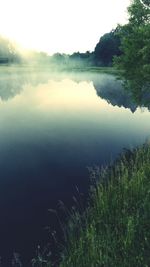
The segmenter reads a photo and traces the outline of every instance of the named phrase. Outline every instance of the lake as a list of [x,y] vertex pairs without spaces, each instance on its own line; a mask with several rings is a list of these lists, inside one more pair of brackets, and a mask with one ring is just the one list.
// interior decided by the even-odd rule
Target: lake
[[113,161],[125,148],[129,149],[142,144],[150,138],[150,113],[148,108],[139,108],[124,90],[120,81],[116,80],[115,76],[107,74],[89,73],[60,73],[52,72],[48,69],[16,67],[1,67],[0,72],[0,211],[1,215],[0,222],[0,253],[7,267],[14,251],[20,253],[24,263],[32,258],[38,244],[46,244],[49,240],[49,234],[45,227],[50,226],[51,230],[58,229],[58,222],[55,215],[48,211],[48,209],[57,209],[59,205],[59,200],[63,201],[67,208],[73,205],[72,197],[80,192],[84,201],[87,195],[90,182],[88,168],[95,165],[100,166],[105,166]]

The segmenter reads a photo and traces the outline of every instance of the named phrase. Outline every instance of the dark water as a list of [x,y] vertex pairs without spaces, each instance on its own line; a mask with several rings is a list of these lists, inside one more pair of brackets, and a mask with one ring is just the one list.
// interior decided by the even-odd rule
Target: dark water
[[49,242],[49,237],[45,227],[50,225],[51,229],[58,228],[56,217],[47,210],[58,207],[58,200],[62,200],[66,206],[70,206],[72,202],[72,197],[76,192],[76,185],[79,191],[86,195],[89,183],[88,166],[99,165],[104,165],[116,158],[123,148],[131,148],[145,142],[150,137],[150,114],[147,108],[140,109],[124,91],[121,85],[112,75],[100,74],[50,74],[48,70],[43,72],[35,71],[16,70],[9,68],[1,71],[0,82],[0,196],[0,253],[7,265],[14,251],[19,252],[25,262],[33,256],[37,244]]

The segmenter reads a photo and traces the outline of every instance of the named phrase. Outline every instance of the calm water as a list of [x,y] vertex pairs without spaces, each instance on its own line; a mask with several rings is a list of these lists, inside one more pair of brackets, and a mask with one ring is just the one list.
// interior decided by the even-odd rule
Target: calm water
[[131,148],[145,142],[150,137],[150,113],[147,108],[139,109],[132,101],[122,88],[120,83],[112,75],[92,74],[50,74],[48,70],[43,72],[38,70],[30,71],[19,69],[4,69],[0,74],[0,181],[0,255],[7,261],[14,251],[19,252],[24,260],[29,259],[40,242],[47,242],[49,236],[44,227],[50,225],[52,230],[57,223],[55,216],[47,211],[49,209],[58,207],[58,200],[62,200],[66,206],[70,205],[72,197],[76,192],[76,185],[81,193],[86,195],[89,183],[88,166],[99,165],[104,165],[111,162],[125,148]]

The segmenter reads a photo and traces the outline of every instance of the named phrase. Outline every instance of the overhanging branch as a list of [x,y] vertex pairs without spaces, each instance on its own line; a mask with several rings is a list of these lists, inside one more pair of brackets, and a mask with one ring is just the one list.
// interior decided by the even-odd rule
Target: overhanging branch
[[150,0],[140,0],[141,4],[145,6],[145,7],[150,9]]

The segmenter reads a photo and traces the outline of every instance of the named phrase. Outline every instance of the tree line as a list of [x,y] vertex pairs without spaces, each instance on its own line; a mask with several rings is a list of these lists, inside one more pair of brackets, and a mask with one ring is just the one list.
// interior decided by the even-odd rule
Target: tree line
[[[91,52],[87,51],[84,53],[78,52],[74,52],[74,53],[70,55],[58,53],[56,53],[52,56],[48,56],[46,53],[40,52],[30,52],[29,55],[29,59],[31,62],[34,61],[40,62],[40,61],[49,63],[54,64],[58,64],[59,66],[63,66],[82,67],[86,65],[91,66],[91,65],[100,66],[112,66],[113,56],[117,56],[121,54],[121,52],[119,48],[120,44],[120,37],[116,35],[117,29],[115,29],[108,33],[104,34],[96,45],[95,49]],[[14,44],[9,40],[5,38],[1,37],[0,38],[0,64],[5,63],[16,63],[18,62],[25,61],[25,58],[19,52]]]
[[[123,79],[125,87],[132,90],[138,101],[144,97],[142,96],[150,96],[150,0],[132,0],[131,4],[128,9],[129,19],[128,23],[122,26],[118,24],[117,28],[102,36],[92,52],[88,51],[84,53],[76,52],[71,55],[57,53],[52,56],[49,56],[45,53],[39,53],[37,52],[31,53],[30,62],[34,61],[51,64],[55,66],[71,68],[90,66],[115,66],[120,72],[122,80]],[[0,36],[0,64],[5,63],[13,63],[24,62],[25,60],[19,52],[14,44],[7,39]]]
[[125,87],[132,92],[134,97],[136,101],[141,102],[145,99],[144,101],[150,101],[150,0],[134,0],[128,9],[129,17],[129,23],[123,26],[120,26],[119,32],[119,36],[121,40],[121,44],[120,48],[122,52],[120,56],[115,58],[114,62],[116,67],[122,70],[121,74],[121,78],[123,79]]
[[21,56],[15,45],[15,44],[8,39],[1,36],[0,37],[0,64],[9,63],[20,62],[21,58]]
[[72,53],[74,54],[69,55],[57,53],[55,54],[51,57],[51,61],[57,63],[64,65],[72,65],[72,67],[76,67],[81,66],[79,67],[88,66],[102,66],[100,67],[107,66],[112,66],[113,62],[113,57],[121,55],[121,52],[120,47],[121,43],[120,36],[116,34],[118,30],[118,26],[116,29],[111,31],[111,32],[104,34],[96,45],[94,51],[90,52],[91,51],[86,51],[85,53],[77,52]]

